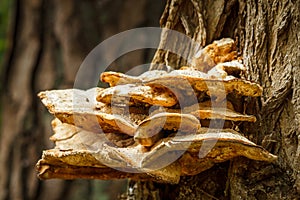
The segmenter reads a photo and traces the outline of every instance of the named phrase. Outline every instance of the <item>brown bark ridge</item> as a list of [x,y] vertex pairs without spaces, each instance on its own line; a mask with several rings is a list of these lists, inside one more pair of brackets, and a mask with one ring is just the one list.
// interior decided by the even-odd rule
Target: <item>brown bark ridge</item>
[[[299,32],[300,28],[300,1],[280,0],[265,1],[243,0],[231,0],[227,1],[221,0],[191,0],[187,1],[177,0],[168,0],[163,14],[161,18],[161,26],[167,28],[181,32],[189,36],[203,46],[210,43],[214,40],[226,37],[235,38],[239,52],[247,69],[247,78],[257,82],[264,87],[263,97],[256,99],[245,99],[242,105],[248,112],[257,116],[258,120],[254,125],[244,124],[240,127],[250,140],[265,147],[272,153],[279,156],[278,162],[271,164],[253,161],[243,158],[237,158],[229,162],[220,164],[196,176],[182,178],[179,184],[173,185],[137,182],[132,187],[137,195],[135,199],[278,199],[298,199],[300,195],[300,131],[299,127],[300,119],[300,86],[299,82],[300,70]],[[154,56],[152,69],[164,69],[165,64],[175,68],[186,65],[187,61],[170,52],[158,50]],[[180,44],[175,44],[184,51],[185,46]],[[167,40],[167,35],[162,35],[162,41]],[[142,198],[139,194],[144,194]]]
[[[59,1],[26,1],[14,0],[9,39],[9,48],[6,54],[6,58],[1,78],[1,103],[2,111],[1,115],[0,148],[0,200],[11,199],[91,199],[97,192],[97,183],[89,181],[64,181],[60,180],[48,181],[39,181],[36,176],[35,165],[43,149],[48,148],[53,145],[47,141],[51,134],[50,122],[50,116],[39,101],[36,95],[39,91],[47,89],[73,87],[75,75],[85,56],[99,43],[110,36],[124,30],[141,26],[157,26],[158,19],[164,3],[160,1],[99,1],[73,1],[69,0]],[[133,66],[144,62],[145,52],[138,51],[129,59],[123,61],[124,66]],[[124,182],[116,183],[111,183],[111,187],[120,188]],[[135,8],[131,9],[134,3]],[[113,47],[110,51],[114,51]]]

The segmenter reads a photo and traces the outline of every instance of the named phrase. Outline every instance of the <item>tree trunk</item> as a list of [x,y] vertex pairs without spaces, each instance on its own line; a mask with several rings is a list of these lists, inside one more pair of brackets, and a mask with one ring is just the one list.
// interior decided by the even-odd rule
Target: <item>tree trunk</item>
[[[210,169],[192,177],[182,177],[179,184],[173,185],[137,182],[135,186],[138,199],[281,199],[298,199],[300,195],[300,131],[299,127],[300,119],[300,53],[299,49],[300,43],[299,33],[300,27],[300,1],[282,0],[263,1],[247,0],[192,0],[188,1],[176,0],[168,0],[160,22],[162,27],[173,29],[188,35],[203,46],[209,44],[214,40],[226,37],[230,37],[236,40],[240,55],[243,57],[243,62],[247,68],[247,78],[257,82],[264,87],[263,96],[249,103],[246,99],[243,103],[247,109],[247,113],[256,114],[258,121],[254,124],[243,124],[240,129],[248,138],[257,144],[261,145],[272,153],[278,156],[278,161],[272,164],[254,161],[243,158],[237,158],[229,162],[219,164]],[[151,69],[164,69],[165,64],[175,68],[188,64],[187,61],[169,52],[158,50],[155,55],[153,63],[163,65],[153,65]]]
[[[9,44],[1,78],[2,89],[1,93],[2,121],[0,136],[0,200],[11,199],[91,199],[104,194],[99,186],[104,186],[104,182],[78,181],[64,181],[60,180],[46,181],[39,181],[36,176],[35,165],[40,156],[43,149],[48,149],[53,145],[47,140],[51,134],[50,122],[50,116],[39,101],[36,96],[39,91],[47,89],[73,87],[75,76],[80,65],[86,55],[100,42],[112,35],[128,29],[140,26],[157,26],[160,14],[163,8],[163,2],[159,0],[151,1],[120,1],[73,1],[69,0],[59,1],[52,1],[14,0],[9,39]],[[131,67],[144,62],[145,51],[134,52],[130,60],[126,59],[122,61],[123,66]],[[111,188],[122,189],[125,182],[107,182]],[[110,192],[112,200],[116,198],[116,192]]]

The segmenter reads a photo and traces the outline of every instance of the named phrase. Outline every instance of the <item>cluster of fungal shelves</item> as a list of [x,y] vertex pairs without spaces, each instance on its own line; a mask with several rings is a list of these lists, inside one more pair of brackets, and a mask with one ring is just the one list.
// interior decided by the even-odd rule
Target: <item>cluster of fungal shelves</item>
[[216,163],[227,161],[237,156],[244,156],[250,159],[271,162],[277,158],[261,147],[247,139],[243,134],[232,129],[240,122],[256,122],[255,116],[239,112],[236,108],[235,103],[238,99],[246,97],[256,97],[262,95],[262,88],[257,84],[242,78],[245,68],[238,59],[233,40],[227,38],[214,42],[203,49],[194,59],[191,66],[169,72],[158,70],[149,71],[139,76],[130,76],[122,73],[112,72],[105,72],[101,74],[101,80],[110,84],[109,88],[95,88],[85,91],[76,89],[54,90],[40,92],[39,96],[49,112],[56,117],[52,122],[54,134],[50,139],[55,143],[55,148],[43,152],[42,159],[36,164],[40,179],[58,178],[67,179],[83,178],[96,179],[115,179],[128,178],[140,180],[151,180],[170,183],[178,183],[181,176],[190,175],[195,175],[211,167]]

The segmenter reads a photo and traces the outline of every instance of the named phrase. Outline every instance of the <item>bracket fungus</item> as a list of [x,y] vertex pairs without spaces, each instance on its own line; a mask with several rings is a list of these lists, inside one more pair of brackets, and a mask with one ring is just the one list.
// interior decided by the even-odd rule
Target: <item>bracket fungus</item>
[[206,47],[195,56],[191,67],[185,67],[169,72],[157,70],[146,72],[139,76],[130,76],[122,73],[112,72],[102,72],[100,80],[109,83],[110,88],[93,88],[86,91],[75,89],[44,91],[39,93],[42,102],[55,117],[52,123],[54,134],[50,139],[55,143],[55,148],[44,151],[41,159],[37,164],[38,176],[42,179],[60,178],[65,179],[85,178],[92,179],[116,179],[129,178],[137,180],[151,180],[175,184],[179,182],[181,176],[198,174],[218,163],[226,161],[238,156],[242,156],[259,161],[273,162],[277,157],[249,140],[241,133],[232,129],[242,122],[256,122],[255,116],[242,113],[236,107],[234,101],[248,96],[255,97],[262,95],[262,89],[260,85],[241,78],[246,69],[238,60],[233,40],[227,38],[217,41]]

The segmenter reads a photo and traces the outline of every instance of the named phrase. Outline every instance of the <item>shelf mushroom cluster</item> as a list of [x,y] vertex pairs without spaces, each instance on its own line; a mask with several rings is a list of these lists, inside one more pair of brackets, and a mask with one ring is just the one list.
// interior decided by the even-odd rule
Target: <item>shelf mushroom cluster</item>
[[244,122],[256,122],[255,116],[244,114],[241,109],[238,101],[245,97],[256,97],[262,95],[262,88],[257,84],[244,79],[240,76],[245,70],[244,66],[238,61],[233,40],[229,39],[222,39],[209,45],[196,55],[192,63],[193,67],[186,67],[168,72],[160,70],[148,71],[139,76],[132,76],[115,72],[105,72],[101,74],[101,80],[109,84],[109,88],[93,88],[87,91],[72,89],[44,91],[39,93],[42,102],[55,117],[52,123],[54,134],[50,139],[55,142],[55,148],[43,152],[42,158],[37,164],[38,176],[43,179],[57,178],[70,179],[79,178],[102,179],[113,179],[130,178],[140,180],[152,180],[161,182],[178,183],[181,176],[198,174],[218,163],[226,161],[238,156],[244,156],[250,159],[271,162],[278,158],[249,140],[236,130],[239,123]]

